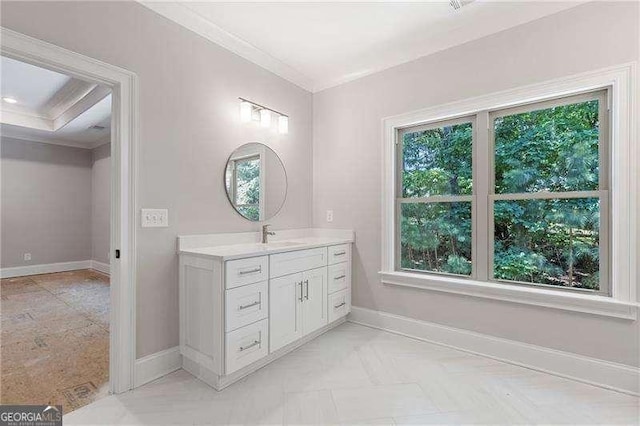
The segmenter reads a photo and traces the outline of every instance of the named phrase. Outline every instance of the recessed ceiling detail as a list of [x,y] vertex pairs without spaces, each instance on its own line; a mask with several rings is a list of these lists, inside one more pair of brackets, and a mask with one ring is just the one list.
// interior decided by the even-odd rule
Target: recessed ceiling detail
[[[92,148],[109,140],[111,108],[110,88],[90,83],[62,74],[6,57],[1,57],[2,80],[0,110],[0,128],[2,136],[48,143]],[[95,126],[103,127],[106,131],[89,130]]]
[[159,2],[139,0],[143,5],[212,41],[310,91],[315,92],[331,87],[479,38],[577,6],[582,1],[527,1],[497,2],[458,0],[450,4],[449,0],[422,2],[314,2]]

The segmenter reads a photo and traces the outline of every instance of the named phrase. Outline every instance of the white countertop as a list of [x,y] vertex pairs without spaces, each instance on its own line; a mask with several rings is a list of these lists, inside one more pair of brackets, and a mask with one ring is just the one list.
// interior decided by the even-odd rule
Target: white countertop
[[301,250],[348,243],[353,243],[353,238],[335,237],[315,237],[292,238],[273,240],[267,244],[257,243],[248,243],[224,245],[218,245],[207,247],[190,248],[180,249],[178,254],[190,255],[221,260],[227,260],[252,257],[285,252]]

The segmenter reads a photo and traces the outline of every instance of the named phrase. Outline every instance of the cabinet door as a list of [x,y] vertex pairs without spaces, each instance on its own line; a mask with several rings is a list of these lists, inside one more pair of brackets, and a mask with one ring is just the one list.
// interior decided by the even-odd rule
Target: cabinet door
[[318,329],[327,324],[327,268],[323,267],[316,269],[303,272],[302,276],[304,293],[302,298],[303,326],[305,335],[310,333]]
[[270,291],[269,298],[269,310],[270,314],[269,319],[270,352],[273,352],[286,345],[303,336],[301,303],[302,295],[301,284],[303,280],[302,275],[299,273],[269,280],[269,287]]

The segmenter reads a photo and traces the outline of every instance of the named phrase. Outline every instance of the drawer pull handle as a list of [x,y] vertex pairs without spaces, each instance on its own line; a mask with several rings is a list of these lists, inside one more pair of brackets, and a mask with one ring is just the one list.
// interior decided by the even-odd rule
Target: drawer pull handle
[[346,275],[341,275],[337,277],[334,277],[334,280],[340,280],[346,278]]
[[305,299],[308,300],[309,300],[309,282],[310,281],[306,280],[304,282],[306,285],[306,294]]
[[254,342],[248,345],[243,347],[241,346],[239,349],[240,352],[247,350],[260,344],[262,342],[258,340],[255,340]]
[[337,252],[333,254],[335,256],[339,256],[344,255],[347,253],[344,251],[340,251],[342,252]]
[[303,287],[303,280],[296,284],[299,284],[300,286],[300,296],[299,301],[302,302],[303,302],[304,298]]
[[238,310],[242,310],[250,308],[257,305],[260,305],[261,303],[260,301],[256,301],[252,303],[247,305],[243,305],[238,307]]
[[261,272],[261,266],[257,267],[259,268],[255,268],[250,270],[243,271],[239,271],[239,275],[251,274],[252,273],[257,273]]
[[335,306],[334,305],[334,309],[337,309],[347,304],[345,303],[347,302],[343,302],[339,304]]

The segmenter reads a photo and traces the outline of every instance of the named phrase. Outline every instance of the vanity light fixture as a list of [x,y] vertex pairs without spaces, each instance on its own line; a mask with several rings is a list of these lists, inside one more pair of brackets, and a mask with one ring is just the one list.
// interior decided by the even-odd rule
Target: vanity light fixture
[[241,101],[240,108],[240,117],[242,122],[249,122],[252,120],[253,110],[253,105],[249,102],[245,101]]
[[261,109],[260,112],[260,123],[261,127],[263,127],[267,128],[271,126],[271,111],[267,109]]
[[7,103],[12,104],[16,104],[18,102],[15,98],[9,97],[3,97],[2,100]]
[[286,116],[282,116],[282,115],[278,117],[278,129],[279,133],[283,134],[287,134],[288,132],[288,117]]
[[262,128],[270,128],[272,125],[273,117],[277,117],[277,126],[279,134],[287,134],[289,126],[288,123],[288,116],[279,112],[243,98],[239,98],[240,102],[240,118],[241,122],[259,121]]

